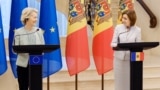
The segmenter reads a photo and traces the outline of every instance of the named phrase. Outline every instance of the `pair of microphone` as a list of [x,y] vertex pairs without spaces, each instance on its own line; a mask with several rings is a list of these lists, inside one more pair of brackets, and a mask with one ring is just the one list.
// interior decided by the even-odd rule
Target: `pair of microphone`
[[[20,37],[20,36],[33,34],[39,31],[39,27],[37,30],[36,28],[36,31],[30,33],[24,34],[19,34],[14,36],[14,47],[15,45],[15,39],[18,35]],[[19,39],[19,46],[20,44],[20,38]]]

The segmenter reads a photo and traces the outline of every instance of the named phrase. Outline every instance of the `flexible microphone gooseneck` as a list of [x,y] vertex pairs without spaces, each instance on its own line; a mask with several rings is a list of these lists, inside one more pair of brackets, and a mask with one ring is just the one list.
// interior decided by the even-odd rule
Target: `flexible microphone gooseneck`
[[119,37],[120,35],[128,32],[129,31],[126,31],[119,33],[118,38],[118,43],[120,43],[120,38]]
[[[37,29],[35,30],[37,31],[25,34],[19,34],[14,36],[14,47],[15,45],[15,39],[18,35],[19,37],[25,35],[29,35],[37,32],[38,30],[39,32],[39,28]],[[19,46],[20,44],[20,37],[19,39]]]

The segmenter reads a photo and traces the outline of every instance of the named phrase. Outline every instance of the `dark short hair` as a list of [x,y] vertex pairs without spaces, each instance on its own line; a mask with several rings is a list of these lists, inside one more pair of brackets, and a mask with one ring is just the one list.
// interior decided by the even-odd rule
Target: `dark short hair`
[[134,26],[137,18],[136,13],[134,10],[126,10],[122,13],[122,17],[125,13],[127,15],[130,21],[130,26]]

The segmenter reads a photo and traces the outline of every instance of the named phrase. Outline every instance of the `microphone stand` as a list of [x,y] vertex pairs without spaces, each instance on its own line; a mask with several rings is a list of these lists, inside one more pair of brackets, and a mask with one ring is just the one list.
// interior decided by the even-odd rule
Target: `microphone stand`
[[15,39],[18,35],[19,37],[19,41],[18,45],[20,45],[20,36],[32,34],[37,32],[38,30],[39,32],[39,28],[37,29],[35,30],[37,31],[25,34],[19,34],[14,36],[14,41],[13,45],[15,46],[16,42],[15,44]]

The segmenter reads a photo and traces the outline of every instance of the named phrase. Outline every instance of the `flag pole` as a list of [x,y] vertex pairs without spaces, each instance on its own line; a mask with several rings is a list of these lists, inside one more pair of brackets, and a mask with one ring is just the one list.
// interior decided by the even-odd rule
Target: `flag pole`
[[49,84],[50,80],[50,77],[48,75],[47,80],[47,90],[50,90],[49,86],[50,88],[50,82]]
[[102,90],[104,90],[104,74],[102,74],[101,77],[101,82],[102,88],[101,86]]
[[75,90],[78,90],[78,74],[76,74],[75,77]]

